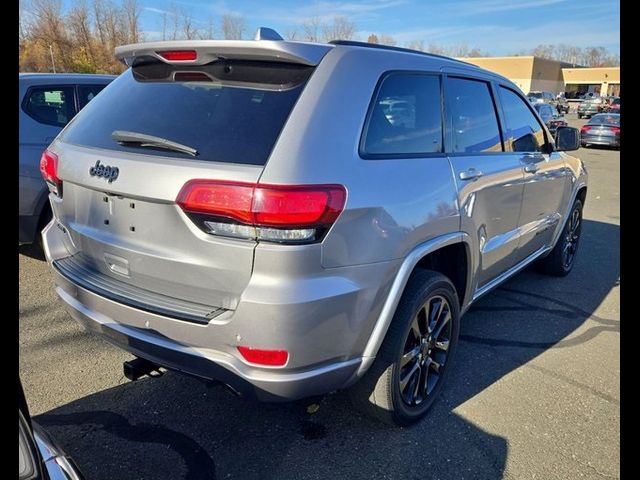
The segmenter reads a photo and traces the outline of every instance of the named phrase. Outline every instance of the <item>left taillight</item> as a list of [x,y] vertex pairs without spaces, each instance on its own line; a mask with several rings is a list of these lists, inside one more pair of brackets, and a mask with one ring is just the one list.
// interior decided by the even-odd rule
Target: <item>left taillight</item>
[[341,185],[273,185],[207,180],[193,180],[186,183],[178,195],[176,202],[195,224],[208,234],[280,243],[313,243],[321,241],[331,226],[343,210],[346,200],[346,188]]
[[58,196],[62,197],[62,182],[58,175],[58,156],[46,149],[41,156],[40,165],[40,171],[44,179],[49,186],[51,191]]

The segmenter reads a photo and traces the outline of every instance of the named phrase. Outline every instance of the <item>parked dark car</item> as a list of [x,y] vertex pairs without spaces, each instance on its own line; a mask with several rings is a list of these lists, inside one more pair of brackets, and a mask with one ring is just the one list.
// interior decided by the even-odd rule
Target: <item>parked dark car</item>
[[536,110],[541,118],[547,126],[550,132],[555,136],[558,127],[565,127],[568,125],[563,116],[559,115],[556,111],[551,105],[543,103],[538,103],[533,105]]
[[21,383],[18,382],[19,420],[19,480],[80,480],[84,478],[73,461],[38,424],[33,421],[30,416]]
[[602,113],[592,117],[588,123],[581,128],[581,146],[596,145],[610,146],[620,148],[620,114],[608,113]]
[[42,153],[67,123],[94,97],[109,83],[116,77],[111,75],[57,74],[21,73],[19,77],[19,244],[39,242],[39,233],[52,217],[48,199],[48,190],[40,172],[40,160]]

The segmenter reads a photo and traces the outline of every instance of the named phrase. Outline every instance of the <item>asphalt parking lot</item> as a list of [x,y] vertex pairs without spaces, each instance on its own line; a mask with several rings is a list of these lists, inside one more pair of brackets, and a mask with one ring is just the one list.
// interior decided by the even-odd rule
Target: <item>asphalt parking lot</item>
[[[573,272],[563,279],[544,277],[530,268],[479,301],[463,318],[460,345],[451,378],[440,400],[423,422],[409,429],[393,429],[362,417],[352,409],[345,393],[332,394],[318,400],[319,408],[314,414],[307,411],[308,401],[291,404],[260,404],[236,398],[223,387],[169,372],[161,377],[130,382],[122,376],[122,362],[131,356],[83,332],[55,299],[52,277],[45,262],[20,254],[20,374],[32,414],[74,458],[88,479],[316,479],[333,478],[534,479],[619,478],[620,354],[619,266],[620,152],[602,149],[581,149],[577,154],[585,161],[590,177],[580,249]],[[567,117],[573,126],[584,124],[572,114]]]

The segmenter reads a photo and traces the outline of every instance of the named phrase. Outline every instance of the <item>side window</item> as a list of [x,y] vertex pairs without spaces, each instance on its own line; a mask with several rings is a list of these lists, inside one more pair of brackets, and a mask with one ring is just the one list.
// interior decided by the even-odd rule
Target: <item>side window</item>
[[517,152],[524,152],[543,151],[545,143],[545,137],[543,128],[523,100],[515,92],[503,87],[499,88],[502,107],[505,118],[507,144],[511,146],[511,150]]
[[68,123],[75,114],[74,98],[73,87],[36,87],[30,89],[28,96],[23,107],[27,114],[28,114],[38,122],[49,125],[63,127]]
[[496,112],[490,89],[489,84],[483,81],[450,77],[447,81],[445,92],[446,106],[446,117],[447,129],[451,142],[451,152],[467,153],[488,152],[502,152],[502,145]]
[[364,155],[416,155],[442,152],[442,134],[440,80],[438,75],[395,73],[387,76],[382,82],[369,114],[360,148]]
[[79,105],[79,109],[81,109],[101,91],[107,85],[79,85],[78,88]]

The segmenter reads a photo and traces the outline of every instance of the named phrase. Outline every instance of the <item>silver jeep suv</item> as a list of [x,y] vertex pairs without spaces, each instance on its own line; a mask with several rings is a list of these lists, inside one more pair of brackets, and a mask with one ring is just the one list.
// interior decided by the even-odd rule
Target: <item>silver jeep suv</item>
[[[43,232],[46,255],[55,273],[56,290],[72,316],[89,330],[140,358],[146,366],[160,366],[223,382],[237,392],[264,400],[290,400],[348,388],[357,404],[384,419],[404,426],[424,416],[441,389],[456,347],[461,316],[476,299],[534,261],[552,275],[567,275],[573,266],[579,239],[587,176],[582,162],[562,151],[578,149],[577,129],[559,128],[556,143],[519,88],[505,78],[460,61],[403,49],[347,41],[319,44],[282,41],[273,31],[261,29],[254,41],[180,41],[138,44],[116,48],[116,56],[130,67],[77,115],[42,156],[41,169],[49,187],[54,218]],[[401,122],[388,107],[402,103]]]

